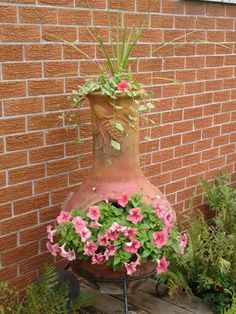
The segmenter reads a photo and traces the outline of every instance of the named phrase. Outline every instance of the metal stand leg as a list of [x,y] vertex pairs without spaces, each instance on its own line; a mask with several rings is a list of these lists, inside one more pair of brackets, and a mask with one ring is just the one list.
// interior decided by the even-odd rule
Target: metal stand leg
[[128,302],[127,287],[127,281],[125,278],[123,282],[124,297],[125,314],[128,314]]

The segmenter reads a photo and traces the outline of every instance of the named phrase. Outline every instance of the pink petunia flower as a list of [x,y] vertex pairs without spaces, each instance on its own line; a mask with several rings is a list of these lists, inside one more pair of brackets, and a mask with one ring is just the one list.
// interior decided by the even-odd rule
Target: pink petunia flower
[[70,248],[67,252],[65,249],[66,243],[65,243],[60,247],[58,248],[60,248],[60,252],[59,255],[64,258],[65,258],[69,261],[71,261],[75,259],[76,259],[75,251],[74,250],[70,250]]
[[164,221],[166,225],[172,225],[174,221],[174,214],[172,210],[168,210],[168,212],[167,210],[164,216]]
[[158,263],[156,268],[156,272],[159,273],[161,273],[166,272],[170,263],[171,262],[167,261],[165,257],[164,257],[157,261]]
[[60,255],[61,251],[61,249],[59,245],[57,244],[59,243],[57,243],[53,245],[49,242],[51,241],[47,241],[46,246],[49,252],[54,256]]
[[117,200],[119,205],[124,208],[127,204],[129,200],[128,195],[128,194],[124,192],[123,194],[122,192],[122,194],[118,200]]
[[120,232],[122,229],[122,225],[121,227],[118,223],[114,222],[113,222],[109,229],[109,230],[114,231]]
[[65,249],[66,243],[64,243],[60,248],[61,252],[60,250],[60,256],[64,258],[67,258],[68,254],[68,253]]
[[155,246],[160,249],[165,245],[167,244],[168,240],[168,233],[164,230],[160,231],[158,231],[153,233],[152,237],[152,241]]
[[104,264],[105,260],[105,258],[103,254],[101,253],[97,253],[99,254],[94,254],[92,257],[92,264]]
[[139,262],[138,260],[134,262],[126,263],[124,264],[127,272],[127,275],[131,276],[136,270],[137,266],[141,264]]
[[61,210],[60,214],[57,218],[57,220],[56,218],[58,224],[61,223],[69,221],[71,219],[71,215],[70,212],[62,210]]
[[134,254],[138,252],[138,248],[139,249],[141,245],[139,240],[135,239],[134,239],[130,242],[126,243],[124,248],[127,252],[134,253]]
[[86,222],[80,217],[76,217],[74,218],[73,218],[72,222],[75,227],[76,233],[79,234],[86,226]]
[[109,229],[109,231],[108,229],[105,233],[105,235],[108,239],[109,240],[113,241],[119,238],[119,233],[117,231],[113,231]]
[[86,227],[84,227],[80,232],[79,230],[79,234],[81,238],[81,241],[84,242],[91,236],[91,234],[90,230]]
[[143,217],[143,215],[141,213],[141,209],[138,207],[130,209],[129,214],[127,219],[133,223],[133,224],[137,224],[138,222],[142,221]]
[[100,217],[100,211],[99,206],[91,206],[88,211],[87,215],[91,220],[98,221]]
[[105,250],[104,255],[106,261],[108,260],[110,256],[114,256],[116,251],[116,249],[114,245],[111,245]]
[[91,256],[95,254],[95,253],[98,248],[98,247],[93,241],[89,241],[84,247],[84,251],[83,255]]
[[110,241],[109,243],[107,232],[106,234],[98,236],[98,243],[103,246],[106,246],[110,244]]
[[76,259],[75,251],[73,250],[68,250],[67,260],[70,261],[72,261]]
[[185,251],[186,245],[187,247],[188,239],[186,234],[184,234],[180,236],[179,240],[180,254],[181,254],[183,255]]
[[135,236],[137,232],[137,230],[135,228],[124,226],[121,231],[125,234],[124,235],[128,237],[131,242],[132,238],[133,240]]
[[165,216],[166,212],[165,208],[160,204],[158,203],[156,206],[156,214],[159,219],[163,221],[165,220]]
[[56,232],[56,230],[52,230],[52,226],[50,225],[48,225],[47,228],[47,239],[51,241],[49,242],[53,242],[53,237]]
[[130,85],[128,81],[123,80],[121,81],[117,84],[117,88],[119,91],[123,91],[123,92],[130,88]]

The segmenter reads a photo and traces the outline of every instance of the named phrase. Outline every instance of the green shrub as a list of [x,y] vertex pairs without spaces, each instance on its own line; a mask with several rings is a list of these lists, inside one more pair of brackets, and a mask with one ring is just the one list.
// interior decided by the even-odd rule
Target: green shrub
[[86,295],[80,294],[80,296],[71,300],[69,297],[69,286],[67,280],[62,283],[58,281],[59,277],[58,273],[51,267],[47,267],[39,282],[30,284],[26,291],[26,293],[21,303],[16,303],[16,291],[12,288],[10,288],[8,284],[4,282],[0,283],[0,314],[73,314],[78,313],[78,310],[91,304],[93,297],[92,295]]
[[167,282],[171,296],[179,295],[183,291],[190,295],[193,293],[201,297],[210,304],[214,313],[217,314],[224,313],[232,304],[234,297],[236,297],[236,201],[236,190],[230,187],[229,176],[222,172],[213,183],[202,179],[202,185],[207,198],[207,202],[211,210],[214,210],[214,217],[208,221],[204,217],[203,213],[199,212],[197,216],[189,219],[189,230],[188,234],[189,242],[188,248],[183,256],[173,256],[170,266],[170,270],[158,280]]

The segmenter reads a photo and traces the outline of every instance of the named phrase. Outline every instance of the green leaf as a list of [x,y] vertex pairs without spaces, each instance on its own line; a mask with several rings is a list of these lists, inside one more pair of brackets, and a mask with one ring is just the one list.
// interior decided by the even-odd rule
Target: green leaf
[[155,107],[150,101],[148,104],[147,102],[147,107],[150,109],[156,108]]
[[119,256],[117,254],[114,258],[114,263],[112,264],[116,265],[119,264],[121,260]]
[[139,112],[144,111],[148,108],[146,106],[142,104],[142,105],[139,106],[138,109]]
[[119,208],[115,207],[114,206],[113,211],[115,214],[115,215],[119,216],[123,214],[123,208]]
[[119,142],[112,139],[111,142],[112,147],[117,150],[120,150],[121,146]]
[[151,253],[151,251],[146,249],[145,249],[142,255],[143,258],[148,257]]
[[124,128],[122,124],[117,122],[115,122],[114,125],[115,128],[122,132],[124,131]]
[[132,121],[136,122],[138,118],[134,116],[130,115],[128,115],[128,118]]
[[82,213],[78,210],[75,209],[71,211],[71,216],[74,217],[80,216],[80,213]]

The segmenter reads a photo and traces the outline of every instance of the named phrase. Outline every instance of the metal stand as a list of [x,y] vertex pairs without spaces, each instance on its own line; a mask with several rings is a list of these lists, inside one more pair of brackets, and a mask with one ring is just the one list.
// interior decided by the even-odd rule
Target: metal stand
[[[99,279],[92,277],[87,277],[86,275],[86,279],[96,283],[97,282],[109,282],[113,283],[114,282],[119,283],[123,283],[123,294],[125,314],[128,314],[128,282],[130,281],[141,280],[149,277],[155,274],[156,273],[156,269],[154,269],[154,270],[148,273],[138,276],[134,276],[130,277],[126,276],[122,278],[116,279]],[[70,264],[67,264],[65,268],[67,270],[70,266]]]

